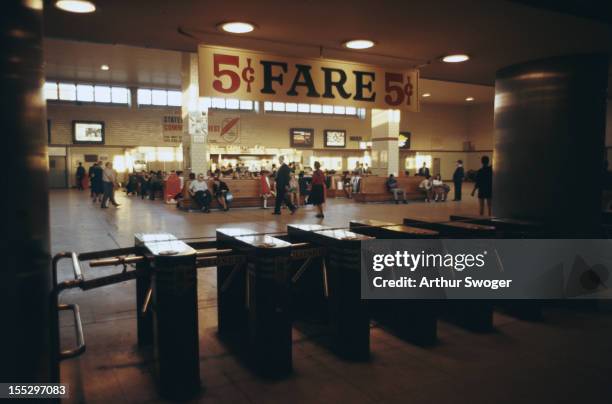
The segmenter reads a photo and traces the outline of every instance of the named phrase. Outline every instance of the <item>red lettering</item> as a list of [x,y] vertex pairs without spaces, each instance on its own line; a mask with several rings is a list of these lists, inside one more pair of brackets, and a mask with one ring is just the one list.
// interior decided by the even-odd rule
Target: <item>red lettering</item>
[[224,93],[233,93],[239,89],[241,81],[240,76],[234,71],[227,69],[220,69],[221,65],[225,65],[239,67],[239,57],[237,56],[215,54],[213,55],[214,71],[214,76],[220,78],[224,76],[228,77],[230,81],[229,87],[225,88],[223,86],[223,81],[218,79],[213,81],[213,88],[217,91]]

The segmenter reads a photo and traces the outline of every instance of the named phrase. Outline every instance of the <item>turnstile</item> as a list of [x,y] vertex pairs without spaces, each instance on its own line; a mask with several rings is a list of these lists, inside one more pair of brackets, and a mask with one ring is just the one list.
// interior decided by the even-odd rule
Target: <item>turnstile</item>
[[[190,399],[199,392],[201,387],[200,378],[198,322],[196,251],[192,248],[172,235],[163,234],[135,234],[136,250],[147,258],[141,265],[137,279],[137,299],[139,309],[143,307],[144,315],[138,317],[138,339],[140,347],[152,343],[154,355],[154,372],[158,378],[161,395],[174,400]],[[150,265],[150,271],[145,271],[142,265]],[[150,292],[147,278],[150,273]]]
[[[470,330],[480,332],[488,332],[493,330],[493,303],[488,300],[470,300],[465,299],[459,300],[447,301],[442,307],[442,313],[452,321]],[[457,239],[468,238],[476,239],[483,238],[492,238],[495,234],[496,229],[492,226],[453,221],[441,222],[437,222],[421,218],[404,218],[404,224],[409,226],[433,230],[438,232],[441,239],[448,238],[453,238]]]
[[439,232],[441,238],[492,238],[495,234],[496,228],[493,226],[457,221],[446,221],[442,222],[421,218],[404,218],[404,225],[433,230]]
[[361,299],[361,261],[360,246],[362,241],[372,238],[345,230],[317,229],[309,225],[288,225],[288,236],[293,241],[307,242],[327,248],[323,262],[324,292],[328,299],[329,323],[332,331],[333,349],[342,357],[361,360],[369,358],[370,326],[366,301]]
[[291,257],[291,243],[266,235],[252,235],[250,230],[231,228],[222,228],[217,230],[218,247],[231,248],[238,254],[246,257],[245,262],[238,262],[233,265],[218,265],[218,283],[219,331],[221,336],[233,344],[238,353],[242,353],[252,367],[260,374],[267,376],[283,376],[291,372],[292,362],[291,318],[289,310],[289,264]]
[[[439,302],[431,300],[389,299],[390,300],[375,299],[368,302],[372,317],[378,320],[384,325],[389,326],[391,330],[403,338],[420,345],[431,345],[437,341],[437,314]],[[350,220],[350,230],[356,233],[362,234],[380,239],[430,239],[438,237],[438,232],[431,230],[403,225],[397,225],[387,222],[368,219],[364,220]]]

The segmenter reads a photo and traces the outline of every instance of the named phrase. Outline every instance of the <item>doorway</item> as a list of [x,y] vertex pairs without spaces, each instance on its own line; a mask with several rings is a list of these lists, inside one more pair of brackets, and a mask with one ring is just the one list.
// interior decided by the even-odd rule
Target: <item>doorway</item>
[[65,156],[49,156],[49,188],[54,189],[68,188],[67,181],[67,165]]
[[434,158],[433,160],[432,169],[432,173],[434,176],[440,174],[441,174],[441,163],[440,158]]

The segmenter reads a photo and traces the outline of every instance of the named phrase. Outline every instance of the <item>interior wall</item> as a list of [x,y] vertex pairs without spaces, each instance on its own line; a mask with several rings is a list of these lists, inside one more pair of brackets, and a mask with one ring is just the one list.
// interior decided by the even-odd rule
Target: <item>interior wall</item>
[[[492,148],[493,124],[493,107],[486,105],[465,106],[425,103],[419,113],[401,112],[400,130],[411,132],[411,150],[440,159],[442,179],[451,179],[457,159],[463,160],[466,169],[479,169],[481,155]],[[314,145],[314,156],[337,156],[360,155],[359,142],[350,140],[351,135],[361,137],[361,141],[370,141],[371,117],[369,110],[365,119],[327,115],[311,115],[295,113],[271,113],[239,111],[234,112],[210,110],[209,125],[222,125],[226,120],[239,117],[240,137],[238,144],[246,147],[263,146],[271,148],[290,148],[289,128],[313,128],[315,132]],[[152,107],[145,108],[64,103],[48,103],[48,118],[51,122],[51,145],[72,145],[72,120],[96,120],[105,122],[106,147],[88,147],[87,151],[99,149],[110,156],[124,151],[113,146],[174,146],[178,144],[164,141],[163,120],[164,116],[180,113],[177,108]],[[345,149],[324,148],[324,129],[342,129],[347,131],[347,145]],[[72,146],[69,150],[69,166],[72,174],[82,153],[83,147]],[[473,152],[463,149],[468,141],[472,141]],[[405,156],[402,152],[400,167],[404,167]]]
[[169,115],[180,114],[180,109],[161,107],[142,108],[121,106],[110,106],[91,104],[80,105],[72,103],[47,103],[47,117],[51,122],[51,144],[60,145],[72,145],[72,120],[104,121],[105,125],[105,145],[112,146],[176,146],[176,143],[164,142],[163,135],[163,117]]

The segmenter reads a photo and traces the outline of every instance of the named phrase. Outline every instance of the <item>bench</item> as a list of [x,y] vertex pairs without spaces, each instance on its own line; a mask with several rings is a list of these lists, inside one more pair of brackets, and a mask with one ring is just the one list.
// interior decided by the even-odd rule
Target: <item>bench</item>
[[[233,199],[230,204],[230,208],[253,207],[258,207],[262,206],[262,200],[260,194],[260,179],[223,179],[233,196]],[[184,198],[178,203],[178,207],[184,210],[199,209],[197,205],[192,199],[189,190],[190,181],[185,181],[182,193]],[[213,196],[210,206],[211,209],[219,209],[220,205]],[[213,188],[213,182],[210,178],[208,181],[208,187],[211,192]]]
[[[393,196],[391,192],[389,192],[386,185],[387,177],[375,176],[366,176],[361,178],[360,183],[360,189],[358,193],[353,194],[353,198],[358,202],[386,202],[393,201]],[[406,191],[406,199],[413,200],[417,200],[424,199],[424,193],[419,189],[419,185],[422,181],[424,177],[413,177],[399,176],[401,177],[396,177],[398,186]]]

